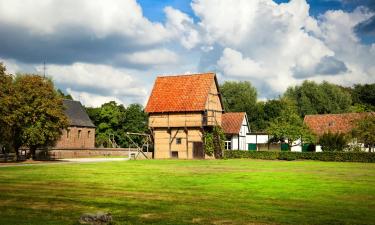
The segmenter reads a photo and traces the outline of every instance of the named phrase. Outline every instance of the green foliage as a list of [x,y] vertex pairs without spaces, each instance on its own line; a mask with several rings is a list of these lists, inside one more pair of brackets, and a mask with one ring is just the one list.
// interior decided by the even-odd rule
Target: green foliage
[[254,108],[256,104],[257,100],[257,92],[255,88],[248,81],[238,82],[227,81],[222,85],[220,87],[221,93],[223,97],[224,107],[226,111],[233,112],[248,112]]
[[253,159],[274,160],[285,160],[289,161],[294,160],[310,160],[327,161],[350,162],[358,162],[375,163],[375,153],[361,152],[296,152],[262,151],[252,151],[230,150],[225,150],[225,158],[229,159],[232,158],[249,158]]
[[365,146],[369,148],[370,152],[375,146],[375,114],[371,113],[363,119],[358,121],[357,124],[356,128],[353,129],[353,137],[357,138],[358,141],[365,144]]
[[337,85],[326,82],[319,84],[312,81],[304,81],[301,86],[289,87],[283,96],[295,101],[300,117],[304,117],[305,115],[314,114],[340,113],[349,112],[350,108],[352,102],[350,93],[344,90]]
[[287,141],[288,145],[290,150],[293,145],[293,143],[299,139],[304,143],[310,143],[315,141],[315,138],[308,128],[303,122],[301,118],[298,116],[294,103],[286,99],[282,99],[284,107],[280,113],[280,115],[271,121],[267,130],[268,134],[272,136],[274,142],[282,141]]
[[205,154],[206,154],[210,156],[215,156],[215,158],[222,158],[223,156],[223,152],[225,148],[225,135],[221,127],[219,126],[214,126],[211,131],[205,131],[204,136],[204,148]]
[[373,84],[363,84],[365,85],[360,84],[356,84],[352,90],[351,95],[352,93],[353,103],[361,105],[365,108],[365,111],[375,111],[375,83],[371,83]]
[[0,105],[1,145],[10,146],[18,153],[18,149],[22,146],[29,147],[34,158],[35,149],[53,146],[60,136],[62,130],[68,125],[68,121],[64,113],[62,98],[57,93],[51,80],[43,78],[37,75],[27,74],[23,75],[21,74],[14,77],[6,74],[4,66],[0,65],[0,84],[1,88],[0,97]]
[[15,116],[13,112],[13,101],[12,97],[14,93],[12,83],[12,76],[6,73],[6,69],[4,65],[0,62],[0,148],[5,146],[8,152],[11,147],[12,143],[12,133],[11,128],[15,121]]
[[257,104],[257,93],[256,89],[252,86],[250,82],[246,81],[240,82],[228,81],[219,87],[223,98],[224,107],[225,111],[230,112],[247,112],[249,122],[252,124],[252,128],[254,131],[259,130],[265,127],[265,125],[262,119],[263,117],[263,109],[262,104]]
[[346,148],[348,147],[348,139],[344,134],[340,133],[331,133],[330,132],[323,134],[319,139],[319,143],[322,147],[322,151],[326,152],[329,151],[342,151]]
[[60,136],[62,129],[66,128],[68,124],[68,121],[64,113],[63,100],[56,92],[53,83],[49,80],[36,75],[18,75],[15,79],[13,85],[15,94],[13,103],[16,105],[14,113],[16,114],[16,120],[13,131],[15,135],[14,140],[15,150],[22,146],[28,146],[34,156],[36,148],[41,148],[53,146]]
[[[86,109],[90,118],[97,127],[96,132],[96,145],[99,146],[109,147],[113,147],[110,141],[110,137],[114,137],[116,143],[121,147],[128,147],[130,144],[129,140],[126,137],[126,132],[144,133],[148,131],[147,120],[147,116],[143,109],[142,105],[136,104],[131,104],[126,108],[122,105],[118,105],[116,102],[112,101],[102,105],[101,107],[95,108],[88,107]],[[142,137],[133,137],[135,142],[141,144],[142,142]]]

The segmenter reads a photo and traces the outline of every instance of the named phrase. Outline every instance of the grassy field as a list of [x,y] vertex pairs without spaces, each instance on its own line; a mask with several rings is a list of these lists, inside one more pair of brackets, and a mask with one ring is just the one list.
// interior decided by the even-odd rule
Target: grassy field
[[75,224],[82,213],[102,211],[111,212],[116,224],[289,224],[375,224],[375,164],[301,161],[214,160],[198,161],[150,160],[152,161],[134,161],[34,166],[0,168],[0,224]]

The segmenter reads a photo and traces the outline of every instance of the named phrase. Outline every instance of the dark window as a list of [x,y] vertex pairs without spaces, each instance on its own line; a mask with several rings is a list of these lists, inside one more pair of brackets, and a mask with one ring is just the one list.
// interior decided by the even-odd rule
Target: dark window
[[181,138],[176,138],[176,144],[181,144],[181,140],[182,142]]
[[231,150],[232,149],[231,146],[231,141],[225,141],[225,149],[227,150]]
[[71,137],[70,136],[70,129],[67,129],[67,138]]
[[177,159],[178,159],[178,151],[174,151],[170,152],[172,153],[172,158]]
[[81,130],[78,130],[78,139],[82,138],[81,137]]
[[88,138],[90,138],[91,132],[92,131],[88,131]]

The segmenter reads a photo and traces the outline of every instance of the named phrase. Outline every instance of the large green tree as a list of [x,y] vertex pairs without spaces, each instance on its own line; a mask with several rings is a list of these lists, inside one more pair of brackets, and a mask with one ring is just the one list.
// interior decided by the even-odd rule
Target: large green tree
[[354,85],[354,87],[351,92],[354,105],[355,107],[357,104],[357,107],[362,106],[364,112],[365,111],[375,111],[375,83],[371,84],[363,84],[365,85],[358,84]]
[[288,88],[284,95],[286,97],[294,101],[297,107],[298,112],[301,117],[310,114],[342,113],[350,111],[350,107],[352,102],[350,93],[349,93],[338,86],[337,85],[326,82],[319,84],[312,81],[304,81],[302,84],[297,86]]
[[251,124],[252,130],[259,130],[259,127],[262,126],[260,120],[263,114],[262,111],[262,105],[257,104],[257,93],[256,89],[252,86],[250,82],[246,81],[238,82],[228,81],[220,86],[220,90],[223,98],[224,106],[225,111],[230,112],[246,112],[248,116],[249,121]]
[[[132,104],[125,108],[124,106],[113,101],[101,105],[101,107],[93,108],[87,108],[88,113],[93,122],[97,126],[96,133],[96,145],[99,146],[109,147],[113,147],[110,139],[114,139],[117,145],[121,147],[128,147],[130,143],[128,138],[126,136],[126,132],[140,133],[144,133],[148,131],[147,122],[147,116],[143,109],[142,105],[136,104]],[[139,137],[133,137],[135,142],[141,144],[143,138]]]
[[12,76],[6,73],[6,69],[4,65],[0,62],[0,149],[2,150],[4,146],[8,152],[12,144],[12,126],[15,121],[15,116],[13,112],[13,102],[12,98],[13,94],[12,80]]
[[38,75],[27,74],[23,75],[19,75],[13,80],[14,95],[12,99],[14,106],[14,114],[16,119],[13,125],[13,146],[17,153],[20,147],[24,146],[30,149],[32,157],[34,158],[36,149],[53,146],[61,135],[62,130],[66,128],[68,124],[68,120],[64,113],[63,100],[56,91],[51,80],[42,77]]
[[310,143],[315,141],[315,138],[298,114],[297,109],[293,102],[286,99],[282,100],[284,107],[281,111],[279,116],[271,120],[271,121],[267,130],[268,134],[272,136],[274,141],[278,141],[285,142],[289,145],[289,149],[295,145],[302,144],[300,143],[295,144],[296,141],[299,140],[303,143]]

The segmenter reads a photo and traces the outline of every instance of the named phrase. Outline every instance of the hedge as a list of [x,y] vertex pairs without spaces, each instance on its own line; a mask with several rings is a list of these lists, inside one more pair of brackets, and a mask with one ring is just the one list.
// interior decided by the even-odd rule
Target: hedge
[[253,159],[276,160],[312,160],[327,161],[350,162],[360,162],[375,163],[375,153],[363,152],[303,152],[267,151],[252,151],[230,150],[226,150],[224,154],[224,158],[228,159],[235,158],[249,158]]

